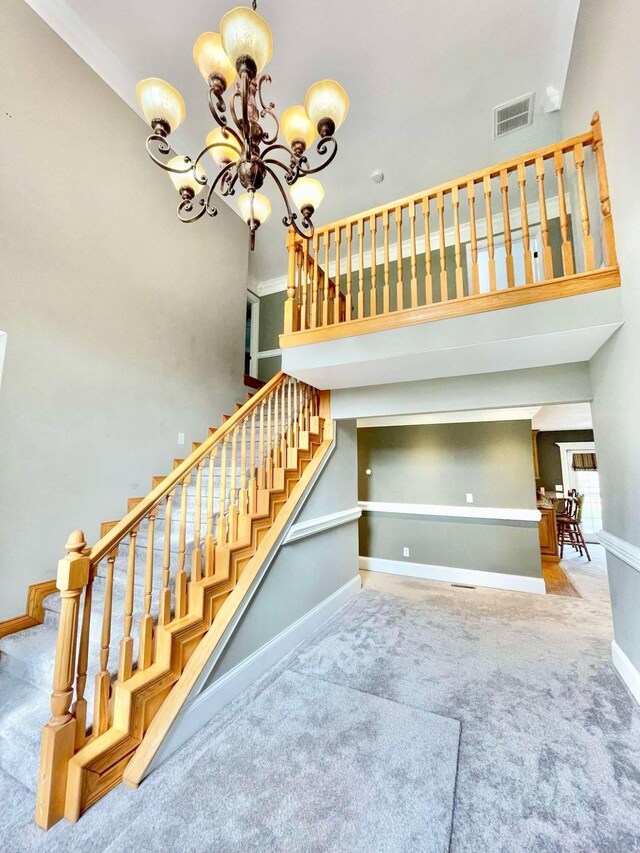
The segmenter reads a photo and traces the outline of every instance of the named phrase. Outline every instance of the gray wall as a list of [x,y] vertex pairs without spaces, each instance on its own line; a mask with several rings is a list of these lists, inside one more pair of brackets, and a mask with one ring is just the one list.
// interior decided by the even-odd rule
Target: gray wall
[[393,383],[332,391],[332,412],[335,418],[359,418],[418,413],[435,413],[587,401],[591,399],[589,369],[586,363],[570,364],[419,381]]
[[[284,546],[278,553],[233,636],[215,667],[205,687],[212,683],[316,606],[358,574],[358,523],[354,521]],[[356,433],[355,421],[345,421],[337,425],[336,448],[295,522],[301,522],[357,506]]]
[[[530,420],[497,422],[367,428],[358,430],[358,466],[359,498],[364,501],[466,506],[466,493],[471,492],[477,507],[535,508],[535,497]],[[540,560],[537,524],[529,522],[517,522],[431,518],[370,512],[360,521],[360,554],[364,556],[540,577]],[[410,547],[410,557],[403,557],[404,546]]]
[[560,450],[556,442],[585,442],[594,440],[593,430],[562,430],[560,431],[542,431],[537,434],[536,439],[538,453],[539,475],[536,485],[544,487],[548,491],[554,491],[555,485],[563,484],[562,468]]
[[[174,215],[178,196],[166,175],[151,163],[143,146],[149,128],[22,0],[3,2],[0,44],[0,232],[2,236],[1,327],[8,335],[0,404],[0,576],[2,583],[0,619],[24,612],[27,584],[54,577],[69,531],[79,526],[94,543],[100,521],[123,516],[127,497],[147,493],[152,475],[170,471],[173,457],[180,456],[244,394],[242,384],[247,266],[246,226],[223,204],[217,218],[186,227]],[[177,446],[177,432],[185,432],[185,446]]]
[[[568,135],[582,129],[596,109],[601,115],[617,247],[621,270],[624,325],[596,355],[590,364],[593,395],[592,411],[600,472],[605,530],[640,547],[640,445],[638,441],[638,420],[640,413],[640,381],[637,374],[640,361],[640,241],[637,234],[640,217],[640,161],[637,142],[640,137],[640,111],[636,108],[640,89],[640,63],[638,58],[637,41],[640,34],[640,4],[627,0],[582,0],[564,98],[562,116],[564,133]],[[640,573],[610,557],[609,570],[616,640],[635,666],[640,669]]]

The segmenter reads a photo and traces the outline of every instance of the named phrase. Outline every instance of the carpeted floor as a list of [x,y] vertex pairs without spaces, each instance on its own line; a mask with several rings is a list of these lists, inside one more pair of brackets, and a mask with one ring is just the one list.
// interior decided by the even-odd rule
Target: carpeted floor
[[[613,671],[610,659],[611,615],[600,548],[592,564],[566,560],[562,565],[582,599],[452,587],[447,585],[365,573],[363,593],[303,645],[234,702],[134,792],[120,787],[87,813],[76,828],[62,823],[45,835],[30,825],[33,803],[18,783],[0,779],[0,850],[118,851],[137,847],[144,850],[207,851],[445,851],[482,853],[640,851],[640,711]],[[452,825],[451,813],[458,734],[460,741]]]

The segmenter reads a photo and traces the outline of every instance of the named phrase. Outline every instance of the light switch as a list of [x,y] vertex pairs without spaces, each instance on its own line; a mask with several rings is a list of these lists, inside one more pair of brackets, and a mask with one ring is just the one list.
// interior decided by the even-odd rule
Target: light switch
[[410,555],[410,549],[407,547],[403,547],[403,556],[405,557],[409,557]]
[[178,434],[178,444],[180,445],[184,445],[185,441],[185,434],[181,432],[179,433]]
[[471,493],[467,493],[466,496],[466,502],[469,503],[473,503],[473,494]]
[[559,485],[557,484],[556,483],[555,488],[556,493],[561,494],[563,494],[564,488],[563,490],[563,485]]

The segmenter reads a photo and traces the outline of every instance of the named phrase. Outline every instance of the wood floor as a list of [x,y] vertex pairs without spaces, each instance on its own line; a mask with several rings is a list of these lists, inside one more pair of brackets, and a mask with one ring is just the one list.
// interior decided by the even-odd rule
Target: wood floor
[[581,597],[570,581],[558,562],[542,559],[542,574],[545,584],[547,594],[569,597]]

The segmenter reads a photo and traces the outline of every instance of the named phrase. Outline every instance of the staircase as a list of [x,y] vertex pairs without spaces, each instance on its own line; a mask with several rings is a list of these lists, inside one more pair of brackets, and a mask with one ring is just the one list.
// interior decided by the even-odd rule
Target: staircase
[[203,664],[220,641],[284,523],[307,486],[311,472],[327,445],[324,435],[327,395],[280,373],[192,450],[187,460],[175,460],[173,473],[154,479],[148,496],[130,499],[126,517],[102,525],[100,542],[88,549],[81,531],[72,532],[58,567],[58,593],[44,599],[44,624],[0,639],[0,766],[36,795],[36,822],[46,830],[63,816],[73,821],[128,774],[128,784],[137,785],[186,695],[200,658]]

